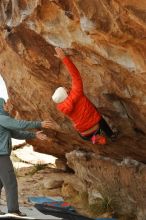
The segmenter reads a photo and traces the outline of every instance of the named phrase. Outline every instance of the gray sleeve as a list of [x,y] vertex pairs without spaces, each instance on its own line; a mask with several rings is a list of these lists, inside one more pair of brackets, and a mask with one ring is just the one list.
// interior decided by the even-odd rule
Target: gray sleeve
[[41,128],[41,122],[39,121],[31,121],[21,120],[17,120],[9,116],[0,115],[0,125],[8,129],[13,130],[21,130],[30,129],[37,128]]
[[11,131],[11,136],[12,138],[21,140],[26,139],[32,139],[36,137],[35,133],[34,132],[24,131]]

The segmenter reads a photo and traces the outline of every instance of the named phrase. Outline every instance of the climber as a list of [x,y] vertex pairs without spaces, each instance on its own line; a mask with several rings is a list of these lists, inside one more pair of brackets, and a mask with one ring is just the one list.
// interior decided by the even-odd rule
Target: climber
[[[6,103],[3,98],[0,98],[0,194],[1,196],[1,191],[4,186],[5,191],[8,209],[8,213],[14,214],[18,216],[25,216],[27,215],[19,211],[18,194],[18,190],[16,177],[11,159],[10,158],[11,153],[12,149],[11,138],[20,139],[31,139],[36,138],[42,140],[46,140],[47,136],[41,131],[32,132],[30,131],[26,131],[27,129],[40,128],[48,128],[52,126],[51,122],[49,120],[43,121],[33,121],[17,120],[11,117],[12,111],[13,111],[13,107],[9,99]],[[0,215],[3,215],[6,214],[1,211],[0,210]]]
[[75,128],[78,132],[81,137],[85,140],[91,140],[93,144],[106,144],[107,141],[106,136],[110,138],[111,140],[115,140],[117,135],[116,131],[115,134],[100,113],[98,112],[96,108],[84,94],[83,89],[83,85],[81,77],[79,72],[75,66],[70,59],[66,56],[61,48],[56,47],[55,50],[57,54],[54,55],[59,58],[60,58],[63,63],[64,63],[70,74],[72,79],[72,87],[70,92],[68,93],[66,89],[64,87],[60,87],[56,89],[52,97],[53,101],[57,104],[57,108],[67,116],[70,118],[73,123]]

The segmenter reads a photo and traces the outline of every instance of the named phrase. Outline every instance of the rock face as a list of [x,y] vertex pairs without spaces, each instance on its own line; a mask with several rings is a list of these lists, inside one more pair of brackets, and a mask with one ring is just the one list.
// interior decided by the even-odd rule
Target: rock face
[[[65,158],[65,153],[80,149],[88,152],[90,151],[97,155],[111,158],[120,161],[128,157],[141,162],[146,162],[146,74],[146,1],[126,0],[83,0],[1,0],[0,5],[0,71],[6,83],[9,95],[14,106],[19,111],[19,117],[23,119],[51,119],[54,125],[53,127],[45,131],[49,138],[47,142],[31,141],[36,151],[53,155],[59,158]],[[69,88],[71,84],[70,78],[64,66],[54,55],[54,46],[62,47],[76,65],[80,72],[84,83],[84,92],[106,118],[113,127],[117,127],[120,131],[120,136],[118,140],[113,143],[109,141],[107,145],[103,147],[91,144],[82,140],[74,130],[70,121],[61,113],[57,111],[55,106],[51,99],[54,90],[59,86],[64,86]],[[113,173],[111,178],[117,174]]]
[[[64,157],[65,153],[78,148],[89,150],[120,160],[124,157],[130,156],[134,159],[145,162],[146,160],[145,140],[146,126],[146,96],[145,98],[146,89],[145,85],[146,81],[145,73],[146,65],[145,59],[146,15],[146,4],[144,0],[139,2],[135,1],[107,1],[87,0],[83,1],[79,0],[58,0],[54,1],[24,0],[17,1],[7,0],[0,3],[1,28],[0,43],[0,47],[1,59],[0,60],[1,72],[7,86],[9,95],[14,105],[19,112],[21,118],[30,119],[44,119],[48,118],[54,122],[54,127],[45,132],[49,135],[49,139],[47,143],[33,142],[36,150],[54,155],[60,157]],[[95,147],[88,143],[81,140],[66,117],[57,111],[55,106],[51,99],[53,91],[60,85],[70,87],[70,78],[64,66],[54,55],[54,46],[61,46],[71,58],[77,66],[81,74],[84,84],[84,89],[85,93],[89,98],[111,123],[120,130],[122,136],[117,143],[107,145],[104,149],[97,146]]]
[[[84,184],[86,187],[86,191],[88,195],[89,205],[98,204],[100,200],[107,205],[108,204],[115,214],[124,215],[126,218],[123,219],[141,219],[146,220],[146,211],[145,209],[146,205],[146,201],[145,196],[146,188],[143,183],[145,182],[146,174],[146,167],[136,161],[132,160],[124,160],[120,163],[118,163],[114,160],[112,160],[102,157],[98,157],[94,154],[88,153],[83,153],[78,151],[74,151],[67,154],[68,164],[74,169],[75,173]],[[80,194],[82,190],[81,188]]]

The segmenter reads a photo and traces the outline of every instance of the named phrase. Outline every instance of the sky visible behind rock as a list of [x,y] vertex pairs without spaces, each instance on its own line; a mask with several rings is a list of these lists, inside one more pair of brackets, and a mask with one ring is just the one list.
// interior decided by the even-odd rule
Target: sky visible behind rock
[[8,99],[8,95],[5,83],[1,75],[0,76],[0,97],[4,98],[6,101]]

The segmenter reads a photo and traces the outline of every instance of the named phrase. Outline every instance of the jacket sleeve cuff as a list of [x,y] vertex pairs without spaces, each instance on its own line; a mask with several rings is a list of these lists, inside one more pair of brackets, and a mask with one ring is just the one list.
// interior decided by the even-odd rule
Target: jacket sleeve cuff
[[31,133],[31,137],[32,139],[36,138],[36,133],[34,132]]
[[36,128],[42,128],[41,121],[37,121],[36,124]]
[[69,58],[66,56],[65,56],[62,61],[64,64],[68,64],[69,62]]

